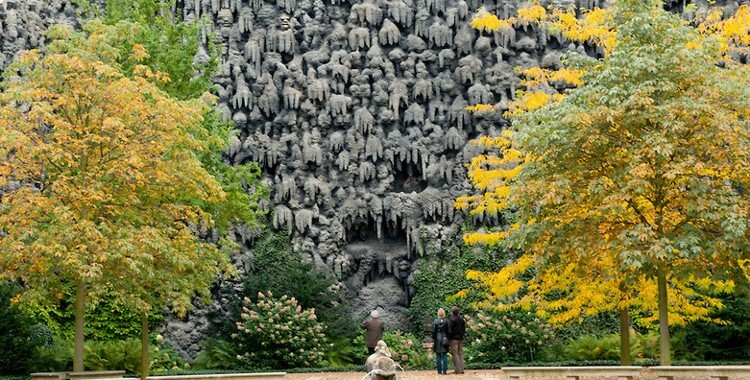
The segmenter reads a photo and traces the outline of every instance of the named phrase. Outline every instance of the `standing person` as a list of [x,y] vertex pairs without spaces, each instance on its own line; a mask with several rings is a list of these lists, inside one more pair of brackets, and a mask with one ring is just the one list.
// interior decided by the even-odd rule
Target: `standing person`
[[464,374],[463,344],[465,329],[465,321],[459,314],[459,308],[454,305],[451,309],[451,316],[448,322],[448,333],[450,348],[455,374]]
[[433,351],[436,353],[437,369],[438,374],[447,375],[447,355],[449,343],[448,340],[448,322],[445,318],[446,314],[444,309],[440,308],[437,313],[437,317],[433,322],[433,330],[432,334],[433,342]]
[[365,345],[368,350],[368,355],[372,355],[375,351],[375,348],[378,342],[378,341],[382,340],[382,336],[384,331],[384,327],[383,323],[379,318],[379,314],[377,310],[373,310],[370,314],[370,318],[363,323],[360,327],[366,330],[365,335]]

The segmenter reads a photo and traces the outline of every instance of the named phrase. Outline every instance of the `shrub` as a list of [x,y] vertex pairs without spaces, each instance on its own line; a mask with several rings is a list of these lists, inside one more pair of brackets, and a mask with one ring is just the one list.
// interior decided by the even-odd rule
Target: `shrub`
[[539,359],[539,349],[553,341],[554,335],[550,326],[535,316],[533,310],[525,311],[519,308],[501,311],[493,310],[479,310],[475,317],[466,316],[467,326],[467,332],[473,336],[474,340],[466,342],[471,355],[466,357],[468,361],[499,363],[516,362],[532,362]]
[[747,294],[739,293],[721,296],[726,308],[713,312],[711,317],[725,321],[725,324],[721,324],[699,321],[676,329],[675,334],[682,332],[686,341],[690,342],[690,353],[677,352],[681,357],[692,356],[694,359],[726,361],[733,360],[747,360],[750,356],[750,298]]
[[141,345],[139,340],[132,339],[121,341],[89,341],[85,342],[84,351],[84,369],[95,371],[112,370],[124,370],[129,373],[135,373],[139,369]]
[[564,359],[569,360],[585,361],[596,360],[619,360],[619,335],[615,334],[602,337],[591,335],[580,336],[563,347]]
[[238,360],[245,361],[248,368],[269,369],[304,367],[312,367],[321,365],[324,357],[323,347],[326,340],[323,330],[325,326],[317,320],[314,309],[303,310],[294,297],[290,298],[285,295],[276,300],[270,291],[265,295],[259,292],[257,304],[246,298],[241,317],[242,321],[237,322],[237,332],[234,337],[242,354],[237,356]]
[[2,352],[0,356],[0,375],[13,374],[28,374],[31,365],[29,359],[36,348],[45,346],[52,343],[52,338],[48,328],[44,325],[35,323],[29,315],[11,303],[10,299],[18,293],[18,287],[5,283],[0,286],[0,348]]
[[246,362],[237,360],[238,350],[236,343],[220,339],[211,339],[201,342],[201,352],[195,357],[194,369],[217,370],[224,370],[244,368]]
[[329,366],[334,367],[338,367],[356,365],[362,365],[362,350],[361,346],[353,344],[352,339],[346,338],[341,338],[330,342],[325,356]]
[[428,352],[424,348],[421,343],[413,334],[397,330],[384,334],[383,338],[390,350],[394,360],[400,364],[405,368],[424,368],[429,362]]
[[343,338],[354,339],[358,328],[352,318],[341,318],[345,305],[340,298],[340,294],[331,286],[338,281],[333,277],[328,277],[316,268],[314,263],[305,263],[299,253],[293,250],[290,237],[284,232],[267,232],[254,242],[252,249],[252,263],[241,279],[245,295],[236,293],[236,284],[228,282],[222,290],[222,296],[229,300],[226,309],[215,309],[210,311],[209,316],[212,327],[212,336],[229,341],[231,336],[236,330],[235,322],[241,317],[244,296],[255,301],[257,293],[264,293],[270,290],[277,294],[284,294],[290,297],[294,297],[303,309],[314,308],[318,320],[324,324],[326,336],[334,341]]
[[[387,331],[383,333],[383,340],[387,345],[392,355],[393,360],[400,364],[403,368],[416,369],[427,368],[431,366],[430,355],[428,351],[422,346],[421,341],[412,334],[407,332],[403,332],[399,330]],[[351,343],[357,347],[361,347],[358,352],[361,352],[358,359],[363,365],[367,357],[367,352],[364,345],[364,331]]]
[[[141,348],[141,343],[139,339],[128,339],[126,340],[104,341],[86,341],[84,347],[84,368],[89,371],[110,370],[124,370],[129,373],[140,374]],[[59,338],[55,338],[52,344],[38,348],[34,353],[31,359],[31,372],[43,372],[68,371],[72,368],[73,342]],[[177,369],[185,366],[179,357],[173,350],[151,344],[149,348],[149,355],[152,374]]]
[[52,343],[48,345],[37,347],[30,359],[30,372],[44,372],[67,371],[72,369],[73,359],[73,343],[55,336]]
[[[569,341],[564,344],[560,344],[561,348],[547,358],[553,360],[582,362],[613,361],[619,362],[620,358],[619,346],[620,340],[619,332],[602,336],[598,336],[593,334],[583,335]],[[658,360],[659,356],[659,337],[657,332],[649,331],[642,334],[630,329],[630,347],[631,357],[638,362]],[[695,361],[695,357],[691,356],[687,347],[692,345],[686,343],[684,334],[678,331],[670,337],[670,345],[673,357],[677,359]]]

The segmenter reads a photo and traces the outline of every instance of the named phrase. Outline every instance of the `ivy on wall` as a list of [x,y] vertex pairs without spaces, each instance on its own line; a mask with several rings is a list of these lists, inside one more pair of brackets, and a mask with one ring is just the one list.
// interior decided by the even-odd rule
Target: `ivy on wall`
[[431,329],[431,322],[436,317],[437,309],[443,307],[448,313],[451,306],[457,306],[461,309],[461,313],[465,313],[468,305],[473,299],[469,297],[449,303],[445,300],[463,289],[467,288],[471,283],[467,280],[465,274],[468,269],[483,270],[498,270],[505,265],[510,256],[509,253],[500,251],[496,248],[478,246],[474,247],[453,245],[440,252],[428,251],[421,261],[420,266],[416,273],[414,284],[416,294],[411,304],[409,312],[409,319],[412,325],[412,331],[421,333],[426,328]]

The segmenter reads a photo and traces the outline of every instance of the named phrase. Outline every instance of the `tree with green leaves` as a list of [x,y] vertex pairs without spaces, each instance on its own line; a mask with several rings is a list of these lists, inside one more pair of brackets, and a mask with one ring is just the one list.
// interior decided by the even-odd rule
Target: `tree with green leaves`
[[[138,25],[121,22],[114,27],[91,21],[80,33],[64,27],[53,28],[46,54],[34,50],[24,54],[7,69],[0,101],[0,185],[3,189],[0,211],[0,265],[2,278],[18,280],[24,288],[15,301],[52,308],[64,296],[67,286],[75,289],[75,332],[74,371],[83,371],[84,307],[102,297],[112,297],[143,312],[168,303],[179,313],[189,309],[193,295],[207,295],[218,273],[231,270],[227,252],[234,245],[224,237],[220,244],[200,237],[199,232],[216,224],[205,206],[223,203],[227,196],[215,178],[205,169],[198,155],[219,142],[201,124],[208,105],[203,100],[176,100],[155,85],[169,77],[144,65],[134,65],[132,75],[124,75],[117,58],[123,56],[122,41],[132,41]],[[136,62],[149,55],[142,44],[132,43],[127,55]]]
[[[746,281],[748,230],[745,221],[750,211],[747,192],[750,143],[750,73],[747,66],[723,57],[726,40],[701,33],[678,17],[663,10],[659,1],[621,0],[611,12],[615,35],[607,55],[587,70],[581,78],[582,84],[557,101],[514,116],[509,156],[485,164],[521,163],[520,167],[504,167],[501,175],[483,179],[482,183],[491,183],[492,196],[500,200],[499,209],[512,210],[510,227],[489,235],[493,241],[524,252],[515,270],[536,266],[538,287],[550,286],[556,269],[565,269],[573,290],[590,289],[575,295],[577,301],[594,301],[602,288],[625,296],[614,304],[658,312],[661,364],[671,364],[669,337],[670,312],[682,312],[681,318],[701,317],[721,303],[695,292],[687,293],[691,287],[733,286],[734,281]],[[496,276],[474,274],[484,284],[497,287],[497,294],[509,294],[503,280],[518,274],[506,271]]]
[[[211,78],[218,68],[217,52],[210,40],[205,43],[201,40],[204,35],[205,20],[184,21],[179,16],[175,0],[106,0],[102,17],[106,24],[113,25],[122,22],[133,22],[140,26],[131,43],[122,44],[124,49],[129,49],[132,44],[142,45],[149,54],[137,62],[128,54],[121,54],[119,61],[123,72],[128,76],[138,64],[148,66],[151,70],[165,73],[170,79],[156,84],[165,92],[178,99],[193,99],[211,91],[213,85]],[[204,111],[202,125],[213,139],[208,139],[210,148],[197,154],[204,167],[220,183],[226,197],[223,203],[206,202],[199,205],[213,216],[214,223],[213,228],[224,237],[233,227],[240,225],[256,227],[265,212],[257,207],[260,199],[267,197],[269,192],[260,180],[260,168],[255,162],[234,166],[228,164],[224,157],[229,139],[236,132],[231,121],[222,120],[216,108],[209,108]],[[148,325],[147,314],[142,314],[141,328],[142,334],[142,360],[141,377],[148,376]]]

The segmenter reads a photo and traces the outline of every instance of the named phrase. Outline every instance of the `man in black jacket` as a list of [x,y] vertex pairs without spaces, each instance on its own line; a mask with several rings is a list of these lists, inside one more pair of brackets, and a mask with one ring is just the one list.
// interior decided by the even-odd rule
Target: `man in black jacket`
[[449,318],[448,329],[448,333],[450,348],[455,374],[464,374],[463,344],[465,329],[465,320],[460,316],[458,307],[454,306],[451,309],[451,317]]

